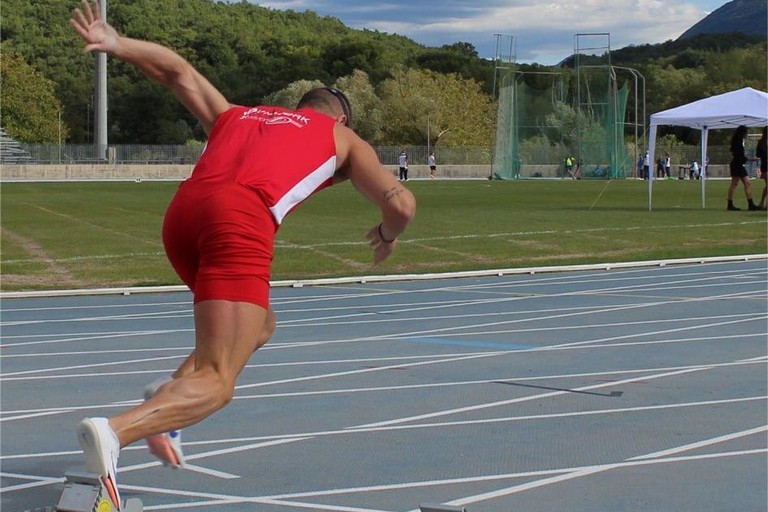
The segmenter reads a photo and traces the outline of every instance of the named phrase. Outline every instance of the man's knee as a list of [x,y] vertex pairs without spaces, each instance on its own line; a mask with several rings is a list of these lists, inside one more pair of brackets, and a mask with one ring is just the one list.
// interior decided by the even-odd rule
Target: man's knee
[[196,371],[197,376],[205,382],[201,387],[204,396],[203,400],[211,410],[218,410],[229,404],[233,400],[235,389],[235,378],[230,376],[224,375],[211,368]]
[[261,330],[257,338],[257,342],[254,350],[259,348],[268,342],[271,338],[276,328],[276,317],[273,310],[269,309],[265,318],[265,320]]
[[235,381],[233,380],[223,378],[219,378],[215,387],[213,388],[214,396],[212,397],[217,410],[226,406],[233,400],[235,391]]

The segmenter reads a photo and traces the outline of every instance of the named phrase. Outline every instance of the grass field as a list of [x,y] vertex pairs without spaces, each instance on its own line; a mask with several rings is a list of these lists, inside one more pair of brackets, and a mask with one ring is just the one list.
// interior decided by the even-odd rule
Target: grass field
[[[326,190],[310,199],[285,221],[279,232],[272,278],[276,280],[379,274],[395,274],[452,271],[767,253],[767,212],[727,212],[724,205],[728,181],[712,180],[706,184],[707,206],[702,208],[699,181],[654,181],[653,211],[648,211],[647,183],[634,180],[606,181],[483,181],[436,180],[407,182],[418,199],[417,218],[402,239],[397,253],[380,267],[374,267],[364,233],[380,219],[378,213],[346,184]],[[3,183],[2,188],[2,243],[0,255],[1,291],[180,284],[164,257],[160,236],[163,213],[177,186],[176,182],[52,183]],[[743,191],[739,189],[736,203],[746,207]],[[755,181],[754,194],[759,197],[763,183]]]

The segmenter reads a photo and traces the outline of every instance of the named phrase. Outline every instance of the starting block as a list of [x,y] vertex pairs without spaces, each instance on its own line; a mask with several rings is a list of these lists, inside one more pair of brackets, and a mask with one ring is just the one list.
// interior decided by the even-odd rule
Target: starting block
[[461,507],[457,507],[443,504],[431,503],[425,503],[420,505],[420,512],[468,512],[465,508]]
[[64,489],[55,508],[48,507],[28,512],[118,512],[143,512],[143,505],[140,499],[134,498],[126,500],[119,509],[110,497],[98,474],[77,471],[70,471],[65,473]]

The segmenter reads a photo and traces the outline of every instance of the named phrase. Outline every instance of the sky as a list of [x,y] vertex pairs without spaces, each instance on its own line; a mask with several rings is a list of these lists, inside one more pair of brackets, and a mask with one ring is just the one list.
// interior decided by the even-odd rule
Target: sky
[[[311,10],[322,16],[334,16],[350,27],[403,35],[423,45],[436,47],[461,41],[472,43],[481,57],[492,59],[498,56],[501,60],[554,65],[573,53],[577,39],[579,48],[598,48],[584,53],[603,53],[600,49],[609,47],[615,50],[631,45],[654,44],[676,39],[686,30],[729,0],[448,0],[437,2],[429,0],[274,0],[266,1],[248,0],[253,3],[273,9],[301,11]],[[597,36],[586,35],[576,38],[574,34],[609,34]]]

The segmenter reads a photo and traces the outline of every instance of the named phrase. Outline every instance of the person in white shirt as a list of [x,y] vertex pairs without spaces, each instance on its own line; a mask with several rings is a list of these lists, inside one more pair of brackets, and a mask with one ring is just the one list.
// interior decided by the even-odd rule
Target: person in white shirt
[[428,164],[430,171],[430,178],[434,179],[435,177],[437,168],[436,163],[436,159],[434,153],[432,151],[428,157]]
[[408,181],[408,158],[407,154],[405,150],[402,150],[398,158],[399,172],[399,179],[402,181]]

